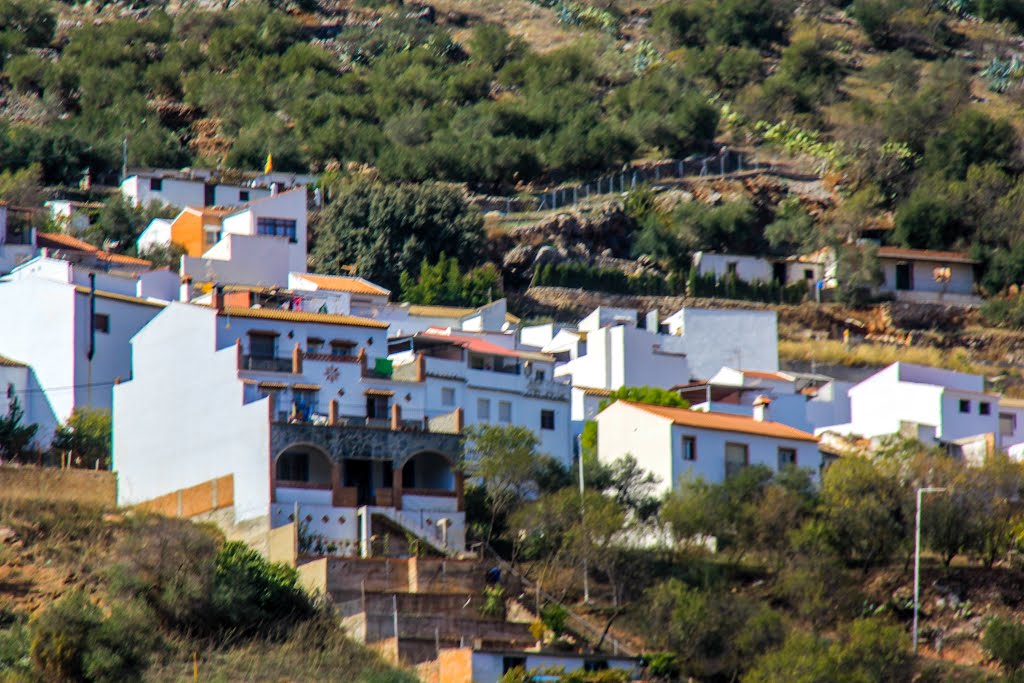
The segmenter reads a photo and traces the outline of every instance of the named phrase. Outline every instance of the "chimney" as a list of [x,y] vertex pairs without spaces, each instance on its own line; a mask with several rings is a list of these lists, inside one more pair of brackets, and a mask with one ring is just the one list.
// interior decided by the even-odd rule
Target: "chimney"
[[762,422],[769,421],[769,409],[771,401],[768,397],[761,395],[755,399],[753,406],[753,417],[755,421]]
[[219,312],[223,312],[225,307],[223,286],[215,283],[213,293],[213,307]]

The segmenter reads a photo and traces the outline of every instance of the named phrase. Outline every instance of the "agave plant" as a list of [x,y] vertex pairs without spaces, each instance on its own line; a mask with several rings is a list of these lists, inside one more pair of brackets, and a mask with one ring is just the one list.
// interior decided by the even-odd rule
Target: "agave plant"
[[1004,93],[1018,85],[1024,77],[1024,63],[1017,54],[1007,59],[993,58],[980,75],[988,80],[988,89],[995,92]]

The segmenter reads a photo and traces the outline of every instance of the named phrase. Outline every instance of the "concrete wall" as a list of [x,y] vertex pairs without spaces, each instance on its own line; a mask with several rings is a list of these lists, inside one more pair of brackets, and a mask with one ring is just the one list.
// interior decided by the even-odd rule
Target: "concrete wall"
[[223,477],[185,488],[140,503],[136,506],[142,510],[166,516],[190,518],[234,505],[234,480],[232,474]]
[[15,500],[34,500],[50,502],[67,502],[112,508],[116,505],[117,491],[117,476],[114,472],[79,469],[42,468],[27,466],[0,466],[0,499]]
[[113,461],[122,481],[118,502],[130,505],[221,477],[233,474],[236,521],[268,515],[270,504],[270,459],[268,402],[264,399],[243,405],[243,386],[237,375],[237,353],[233,347],[215,352],[216,311],[210,309],[173,303],[131,341],[135,377],[115,388]]
[[287,286],[292,246],[286,238],[235,234],[227,234],[201,257],[184,256],[182,260],[182,275],[192,277],[195,281],[278,287]]

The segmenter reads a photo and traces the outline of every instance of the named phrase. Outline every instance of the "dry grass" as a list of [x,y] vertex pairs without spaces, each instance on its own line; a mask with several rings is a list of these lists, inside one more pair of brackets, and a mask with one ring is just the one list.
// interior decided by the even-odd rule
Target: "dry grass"
[[978,372],[978,368],[968,360],[966,352],[962,350],[950,351],[932,348],[865,343],[852,345],[849,349],[841,341],[801,341],[779,340],[779,355],[782,359],[805,361],[845,366],[864,367],[880,367],[889,365],[895,362],[905,362],[966,372]]
[[503,26],[510,33],[523,39],[535,50],[542,53],[551,51],[574,43],[579,37],[579,32],[565,29],[558,21],[554,11],[540,7],[525,0],[437,0],[431,4],[442,15],[450,11],[460,12],[471,18],[470,27],[453,30],[453,37],[460,42],[467,41],[472,32],[472,26],[484,20]]

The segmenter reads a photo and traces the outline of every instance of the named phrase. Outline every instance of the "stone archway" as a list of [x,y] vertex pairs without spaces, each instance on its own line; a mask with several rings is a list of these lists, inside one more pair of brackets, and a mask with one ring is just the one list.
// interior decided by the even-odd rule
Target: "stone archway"
[[450,458],[442,453],[433,451],[421,451],[409,458],[402,467],[401,473],[403,491],[414,490],[455,492],[457,487],[457,474],[453,467]]
[[319,487],[330,488],[333,481],[333,464],[327,454],[315,446],[307,444],[294,444],[282,450],[274,460],[274,478],[277,486],[287,486],[297,484],[304,485],[308,487]]

